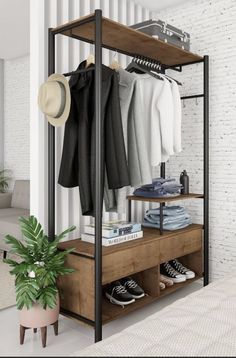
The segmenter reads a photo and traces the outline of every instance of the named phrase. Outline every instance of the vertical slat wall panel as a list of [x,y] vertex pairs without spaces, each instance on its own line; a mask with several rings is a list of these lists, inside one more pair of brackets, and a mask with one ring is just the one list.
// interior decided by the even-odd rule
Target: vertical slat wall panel
[[[70,191],[57,184],[57,199],[58,205],[56,206],[57,210],[57,217],[58,221],[57,226],[58,231],[62,231],[65,228],[69,226],[69,206],[70,208],[69,195]],[[60,73],[65,73],[70,67],[70,56],[71,54],[69,50],[69,38],[64,36],[60,38],[60,46],[58,56],[58,67],[57,71]],[[64,126],[56,129],[56,146],[57,150],[56,155],[56,179],[58,176],[60,165],[62,148],[63,144],[64,132]],[[69,14],[69,0],[60,0],[60,23],[64,23],[70,21]],[[67,211],[67,215],[64,215],[64,211]]]
[[[34,7],[31,5],[31,76],[31,119],[31,213],[37,215],[46,228],[47,217],[47,124],[42,115],[35,106],[39,86],[47,77],[47,29],[88,14],[100,7],[103,11],[103,15],[120,22],[129,25],[149,18],[149,11],[131,1],[124,0],[34,0]],[[83,226],[92,220],[88,217],[82,217],[81,212],[78,188],[68,189],[63,188],[56,184],[56,227],[58,232],[75,223],[78,229],[72,236],[77,237],[83,230]],[[56,71],[60,73],[75,69],[82,60],[86,59],[89,54],[94,52],[93,46],[58,35],[56,38]],[[56,156],[56,178],[57,180],[60,163],[63,144],[64,128],[58,128],[56,132],[57,151]],[[114,55],[113,51],[103,50],[103,61],[107,66],[111,62]],[[117,58],[124,69],[131,59],[119,54]],[[138,204],[135,213],[136,219],[142,220],[142,205]],[[117,218],[117,214],[108,214],[103,217],[108,220]],[[35,73],[39,73],[38,77],[35,77]],[[44,37],[41,36],[44,31]]]
[[[134,220],[137,221],[141,221],[142,223],[143,217],[143,207],[142,202],[138,202],[134,204],[133,205],[134,209],[133,210],[134,216]],[[143,19],[143,9],[141,5],[137,4],[135,4],[134,22],[135,23],[141,22]]]

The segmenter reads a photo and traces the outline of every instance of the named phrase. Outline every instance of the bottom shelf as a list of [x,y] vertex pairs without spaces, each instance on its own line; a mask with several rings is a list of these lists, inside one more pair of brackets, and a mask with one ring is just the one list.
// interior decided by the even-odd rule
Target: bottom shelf
[[140,308],[144,307],[144,306],[153,302],[163,297],[176,291],[181,288],[185,287],[194,282],[202,278],[202,276],[198,275],[194,278],[186,281],[182,283],[175,284],[171,287],[164,290],[160,292],[160,295],[154,296],[146,296],[138,300],[137,300],[133,303],[124,307],[116,305],[111,303],[104,297],[103,300],[103,305],[102,309],[103,313],[103,324],[105,324],[111,321],[126,315],[128,313],[135,311]]
[[202,276],[198,275],[196,275],[196,277],[192,279],[190,279],[184,282],[175,284],[172,286],[160,292],[160,298],[170,294],[176,291],[181,288],[185,287],[194,282],[202,278]]
[[105,298],[103,298],[102,308],[103,312],[103,320],[102,318],[103,324],[104,324],[121,317],[138,309],[143,307],[148,304],[149,304],[157,299],[157,297],[150,296],[146,296],[142,298],[129,305],[123,307],[111,303]]

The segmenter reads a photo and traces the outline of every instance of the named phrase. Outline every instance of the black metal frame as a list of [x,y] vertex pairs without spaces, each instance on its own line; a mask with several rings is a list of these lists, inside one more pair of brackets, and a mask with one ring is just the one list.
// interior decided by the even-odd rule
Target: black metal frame
[[[102,173],[101,152],[102,139],[101,135],[101,85],[102,53],[102,47],[103,47],[131,56],[138,56],[138,54],[130,53],[111,47],[107,47],[102,44],[102,10],[95,10],[95,15],[91,17],[68,24],[66,27],[54,29],[50,28],[48,34],[48,75],[55,73],[55,35],[63,33],[67,30],[71,31],[76,26],[93,21],[95,22],[95,41],[91,41],[71,35],[71,37],[95,44],[95,118],[96,134],[95,138],[96,146],[96,176],[95,199],[95,257],[90,257],[95,260],[95,322],[86,319],[86,318],[73,314],[74,317],[95,326],[95,342],[102,340],[102,199],[101,171]],[[183,66],[190,65],[204,61],[204,95],[188,96],[181,99],[186,99],[200,97],[204,96],[204,285],[207,285],[209,281],[208,256],[209,238],[208,240],[209,226],[208,216],[209,214],[209,65],[208,56],[204,56],[204,60],[173,66],[162,66],[163,71],[168,68],[181,72]],[[56,182],[55,173],[55,128],[49,124],[48,127],[48,234],[50,240],[54,240],[55,234],[55,186]],[[131,201],[128,201],[128,219],[131,220]],[[161,163],[161,176],[165,177],[165,164]],[[66,315],[72,315],[70,311],[61,310]],[[163,203],[160,205],[161,209],[161,217],[163,217]],[[76,72],[69,72],[64,75],[69,76]]]

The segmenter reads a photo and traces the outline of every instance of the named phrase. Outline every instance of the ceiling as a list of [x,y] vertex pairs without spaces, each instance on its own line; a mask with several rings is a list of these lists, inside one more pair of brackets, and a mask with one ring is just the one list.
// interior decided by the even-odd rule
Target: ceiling
[[9,59],[19,57],[26,54],[30,52],[30,0],[0,0],[0,58],[5,59]]
[[187,1],[188,0],[136,0],[134,1],[138,4],[141,4],[142,6],[147,8],[153,11],[158,11],[165,8],[178,5]]

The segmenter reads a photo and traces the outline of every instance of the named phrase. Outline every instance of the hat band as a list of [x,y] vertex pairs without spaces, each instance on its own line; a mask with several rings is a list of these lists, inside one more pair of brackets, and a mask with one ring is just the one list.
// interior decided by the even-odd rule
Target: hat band
[[59,110],[57,114],[54,118],[59,118],[63,113],[65,107],[66,97],[64,86],[61,84],[63,83],[57,82],[59,85],[61,92],[61,102]]

